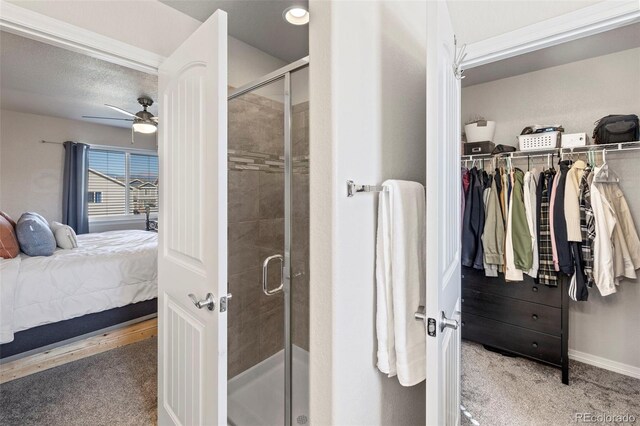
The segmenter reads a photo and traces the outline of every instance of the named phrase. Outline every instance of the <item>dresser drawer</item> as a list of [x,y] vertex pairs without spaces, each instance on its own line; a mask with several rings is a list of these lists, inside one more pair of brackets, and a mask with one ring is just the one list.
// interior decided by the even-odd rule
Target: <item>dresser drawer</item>
[[561,364],[561,338],[547,334],[512,325],[475,315],[462,312],[462,338],[490,346],[558,365]]
[[546,305],[510,298],[499,296],[489,293],[480,292],[467,288],[463,288],[462,293],[462,314],[467,313],[538,331],[557,336],[561,336],[562,332],[561,327],[561,309]]
[[556,307],[561,307],[561,287],[550,287],[543,285],[536,284],[531,277],[525,276],[524,281],[520,282],[506,282],[503,274],[496,278],[484,276],[484,271],[477,270],[472,268],[462,267],[462,289],[469,289],[485,293],[490,293],[500,296],[509,297]]

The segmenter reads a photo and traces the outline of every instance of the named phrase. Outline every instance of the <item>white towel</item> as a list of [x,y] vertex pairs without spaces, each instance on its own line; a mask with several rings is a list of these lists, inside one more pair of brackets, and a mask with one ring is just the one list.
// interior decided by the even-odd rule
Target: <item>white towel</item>
[[412,386],[425,380],[425,329],[422,323],[413,319],[419,305],[425,305],[425,195],[424,188],[420,183],[406,181],[388,180],[382,184],[388,190],[379,196],[376,260],[377,304],[376,324],[378,345],[377,356],[377,368],[390,377],[397,375],[401,386]]

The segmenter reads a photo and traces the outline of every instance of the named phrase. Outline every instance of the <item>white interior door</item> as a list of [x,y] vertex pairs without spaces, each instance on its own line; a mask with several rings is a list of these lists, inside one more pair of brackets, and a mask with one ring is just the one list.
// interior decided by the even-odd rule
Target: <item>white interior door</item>
[[455,56],[454,35],[449,15],[445,1],[427,2],[427,117],[426,230],[427,240],[426,255],[426,318],[427,324],[426,351],[426,416],[428,425],[457,425],[460,421],[460,328],[455,328],[460,319],[461,270],[460,263],[461,235],[460,230],[461,190],[459,161],[460,151],[460,82],[454,75],[453,65]]
[[[227,316],[226,312],[227,290],[227,14],[218,10],[161,65],[159,78],[160,118],[159,134],[160,184],[159,234],[158,361],[158,420],[160,425],[226,425],[227,347]],[[210,311],[207,296],[215,301],[215,308]],[[188,295],[193,293],[195,302]]]

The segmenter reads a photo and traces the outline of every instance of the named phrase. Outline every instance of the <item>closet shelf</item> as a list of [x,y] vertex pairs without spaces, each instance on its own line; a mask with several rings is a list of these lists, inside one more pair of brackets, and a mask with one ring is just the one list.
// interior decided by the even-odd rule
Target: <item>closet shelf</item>
[[496,158],[520,158],[537,157],[562,155],[566,154],[592,152],[600,152],[604,151],[608,152],[640,150],[640,141],[634,141],[632,142],[626,142],[606,144],[596,145],[590,145],[567,148],[556,148],[544,150],[526,151],[517,151],[493,154],[461,155],[461,161],[469,161]]

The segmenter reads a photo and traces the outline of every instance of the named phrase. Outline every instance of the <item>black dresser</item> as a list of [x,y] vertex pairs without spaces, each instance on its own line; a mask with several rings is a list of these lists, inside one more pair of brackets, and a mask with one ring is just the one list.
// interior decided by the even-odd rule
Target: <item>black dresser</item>
[[532,278],[526,275],[523,282],[505,282],[503,274],[496,278],[486,277],[483,271],[462,267],[462,338],[479,343],[496,350],[522,356],[560,368],[562,372],[562,382],[568,385],[568,295],[566,290],[567,280],[561,279],[559,287],[552,287],[536,284]]

